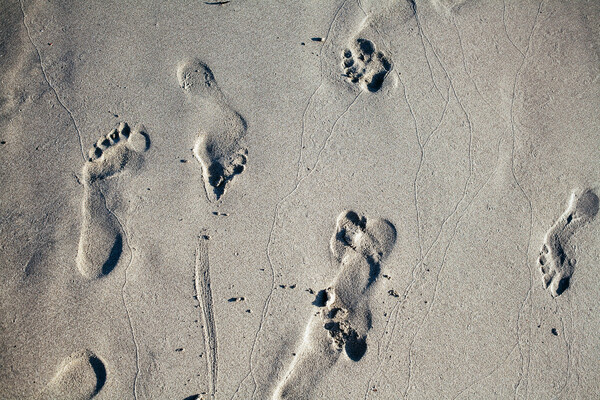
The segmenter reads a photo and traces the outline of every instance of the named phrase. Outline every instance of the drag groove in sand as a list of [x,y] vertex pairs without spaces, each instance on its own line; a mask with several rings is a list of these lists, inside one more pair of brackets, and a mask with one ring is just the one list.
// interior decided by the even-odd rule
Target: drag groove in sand
[[307,325],[303,340],[298,351],[298,355],[291,364],[285,377],[275,390],[273,399],[291,398],[295,399],[310,398],[310,389],[327,370],[338,361],[343,349],[349,361],[359,362],[367,350],[367,334],[371,327],[371,300],[378,290],[377,279],[380,273],[381,263],[390,253],[396,241],[396,229],[389,221],[382,219],[368,219],[352,211],[345,211],[338,216],[335,231],[330,242],[330,251],[341,269],[332,284],[324,292],[324,303],[320,311],[311,317]]
[[89,158],[83,168],[84,198],[82,204],[82,225],[77,258],[77,266],[82,275],[89,279],[96,279],[107,275],[115,268],[122,256],[124,241],[124,230],[119,221],[113,213],[107,206],[104,191],[110,179],[115,177],[127,167],[132,170],[136,170],[140,168],[143,161],[142,153],[149,149],[149,139],[142,126],[132,131],[126,123],[121,123],[118,127],[99,139],[89,151]]
[[83,400],[90,399],[100,392],[106,381],[107,375],[105,366],[101,359],[92,352],[88,350],[78,352],[74,353],[65,359],[60,365],[57,372],[39,398],[48,399]]
[[542,276],[544,288],[549,288],[553,298],[559,295],[569,287],[569,282],[574,270],[576,259],[569,257],[571,253],[569,241],[571,237],[579,228],[592,220],[598,212],[599,204],[599,197],[589,189],[584,191],[573,191],[567,208],[545,235],[538,262]]
[[241,142],[247,132],[247,124],[243,117],[230,106],[219,88],[209,67],[197,58],[183,63],[177,69],[178,82],[180,86],[194,104],[199,107],[198,114],[199,132],[193,149],[194,155],[201,165],[205,189],[210,201],[219,200],[226,191],[230,182],[245,169],[248,152]]
[[211,396],[215,395],[216,391],[218,367],[217,342],[216,329],[213,310],[213,302],[211,289],[209,265],[208,242],[210,238],[205,234],[200,234],[196,251],[195,274],[195,296],[202,310],[202,322],[209,376],[209,392]]

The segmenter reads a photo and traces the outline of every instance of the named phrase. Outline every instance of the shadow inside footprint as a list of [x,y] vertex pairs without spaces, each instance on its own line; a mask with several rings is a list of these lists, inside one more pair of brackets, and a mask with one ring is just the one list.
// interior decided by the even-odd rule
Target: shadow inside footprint
[[224,194],[227,181],[225,174],[225,169],[219,162],[215,162],[209,165],[208,172],[209,177],[208,179],[209,183],[213,189],[213,191],[217,199],[217,200]]
[[567,277],[562,278],[559,282],[556,291],[556,295],[561,295],[565,290],[569,288],[570,282],[570,277],[567,276]]
[[370,55],[374,53],[375,49],[375,45],[369,40],[360,38],[356,40],[359,45],[360,50],[366,55]]
[[356,212],[352,211],[348,211],[345,215],[346,220],[347,219],[354,224],[358,226],[362,229],[364,230],[366,226],[366,217],[360,217]]
[[370,92],[376,92],[380,90],[384,82],[385,76],[386,78],[387,71],[381,71],[381,72],[374,74],[371,79],[369,83],[368,81],[367,87]]
[[375,260],[374,260],[372,256],[368,256],[367,258],[367,262],[369,266],[369,278],[368,282],[367,287],[371,285],[374,281],[375,282],[379,275],[381,270],[381,264]]
[[140,152],[149,150],[149,149],[151,145],[151,141],[150,136],[146,133],[144,129],[139,129],[138,133],[140,134],[139,139],[135,140],[136,136],[134,136],[132,142],[132,146],[136,151]]
[[95,374],[97,379],[95,393],[99,392],[105,384],[107,375],[106,370],[104,364],[101,360],[96,357],[92,355],[89,359],[90,364]]
[[101,270],[103,276],[107,275],[114,269],[118,262],[122,253],[123,247],[123,240],[121,234],[117,234],[115,241],[112,248],[106,261],[103,265]]
[[357,362],[363,357],[366,352],[367,348],[366,338],[359,338],[355,333],[347,339],[345,346],[345,351],[350,360]]
[[325,307],[329,299],[329,295],[327,291],[328,290],[323,289],[318,292],[316,296],[314,302],[313,300],[312,305],[319,307]]

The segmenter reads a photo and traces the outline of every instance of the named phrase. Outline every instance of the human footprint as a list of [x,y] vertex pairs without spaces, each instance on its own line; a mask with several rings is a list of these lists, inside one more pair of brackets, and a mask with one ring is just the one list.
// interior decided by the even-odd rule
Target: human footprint
[[89,158],[83,168],[83,175],[84,197],[82,204],[82,224],[77,259],[77,266],[82,275],[89,279],[95,279],[106,275],[112,271],[122,257],[124,250],[124,234],[122,226],[112,211],[107,207],[105,193],[111,190],[109,183],[110,178],[116,177],[126,168],[133,170],[139,169],[143,162],[142,154],[149,148],[149,138],[141,126],[132,131],[126,123],[121,123],[118,127],[99,139],[89,152]]
[[310,390],[332,365],[338,361],[341,355],[345,354],[347,360],[359,362],[368,349],[367,334],[371,327],[371,301],[377,289],[377,281],[380,271],[381,263],[390,253],[396,240],[396,229],[389,221],[382,219],[368,219],[348,210],[338,217],[335,231],[330,243],[330,251],[340,266],[340,271],[330,287],[322,293],[324,306],[309,321],[298,353],[287,373],[276,389],[273,398],[278,399],[290,398],[297,399],[311,398]]
[[211,201],[219,200],[226,191],[233,178],[243,172],[246,165],[248,152],[242,143],[247,130],[246,121],[230,106],[219,88],[209,67],[197,58],[181,64],[176,72],[180,86],[198,109],[197,120],[199,131],[194,146],[194,155],[201,165],[205,189]]
[[544,288],[549,288],[553,298],[559,295],[569,286],[569,282],[574,270],[575,259],[570,257],[569,242],[571,237],[578,228],[592,220],[598,212],[599,204],[598,196],[589,189],[582,192],[573,191],[567,208],[546,234],[538,260],[542,277]]

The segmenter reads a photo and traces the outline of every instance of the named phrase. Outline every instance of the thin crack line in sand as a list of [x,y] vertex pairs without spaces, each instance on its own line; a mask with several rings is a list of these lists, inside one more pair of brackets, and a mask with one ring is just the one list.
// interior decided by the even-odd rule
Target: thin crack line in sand
[[[436,275],[436,278],[433,295],[427,311],[411,340],[408,351],[409,365],[407,384],[403,397],[407,399],[410,389],[410,382],[412,374],[412,358],[411,356],[412,348],[417,337],[429,316],[434,305],[436,299],[441,275],[444,269],[446,256],[455,236],[462,219],[468,212],[471,206],[475,201],[481,192],[487,185],[490,181],[499,165],[499,149],[502,138],[500,138],[498,142],[498,149],[496,155],[497,156],[496,165],[484,183],[479,188],[473,197],[466,206],[455,224],[451,235],[445,248],[440,266]],[[449,216],[447,220],[449,220],[451,216]]]
[[335,22],[339,13],[347,1],[348,0],[344,0],[341,4],[336,11],[328,28],[327,32],[325,36],[325,40],[319,51],[319,59],[320,79],[319,84],[313,92],[309,98],[308,102],[303,112],[301,124],[301,137],[298,162],[297,167],[297,172],[295,180],[295,183],[297,183],[300,175],[301,165],[303,157],[304,152],[303,151],[304,147],[305,127],[306,115],[312,103],[314,97],[318,91],[323,85],[323,60],[322,53],[326,43],[329,37],[332,27]]
[[208,236],[201,232],[198,241],[195,257],[195,275],[194,279],[195,297],[202,311],[201,315],[203,323],[203,330],[207,363],[209,378],[209,392],[212,399],[216,395],[217,388],[218,359],[217,356],[217,341],[216,328],[213,311],[213,304],[210,279],[208,241]]
[[477,384],[481,382],[489,377],[494,373],[502,366],[505,364],[508,359],[518,347],[518,344],[515,344],[503,359],[498,363],[496,365],[489,373],[482,377],[476,380],[462,390],[456,395],[451,400],[456,400],[460,396],[467,391]]
[[418,129],[418,123],[414,112],[409,100],[409,97],[405,83],[402,80],[399,71],[396,70],[397,75],[399,80],[402,84],[404,97],[413,121],[417,142],[420,149],[420,157],[418,166],[413,184],[413,190],[415,206],[417,227],[417,237],[419,245],[419,258],[423,260],[423,242],[421,234],[421,226],[419,206],[418,195],[418,185],[417,181],[421,170],[425,155],[425,151]]
[[[311,104],[316,93],[323,86],[323,62],[321,56],[320,67],[320,83],[310,96],[302,116],[301,129],[301,136],[295,183],[293,189],[279,200],[276,205],[265,251],[270,268],[271,274],[271,288],[269,294],[265,300],[260,322],[252,344],[249,360],[249,371],[240,382],[237,387],[231,398],[232,400],[240,390],[245,380],[251,375],[254,386],[252,397],[255,395],[257,388],[256,380],[254,376],[253,367],[253,357],[260,333],[264,324],[270,303],[271,298],[275,288],[275,269],[270,254],[270,248],[276,223],[279,215],[279,209],[281,205],[288,198],[298,189],[299,185],[315,171],[319,161],[322,150],[326,147],[328,140],[323,145],[317,156],[317,159],[313,168],[304,178],[299,179],[302,161],[305,132],[305,124],[306,114]],[[334,24],[341,10],[348,0],[344,0],[340,5],[336,11],[329,26],[324,43],[320,50],[319,55],[322,55],[323,48],[329,38],[333,24]],[[357,100],[360,95],[360,92],[343,113],[337,118],[332,127],[328,138],[330,138],[338,122],[348,111]]]
[[[407,88],[402,79],[398,71],[396,71],[399,80],[403,87],[404,97],[412,117],[415,128],[416,137],[421,151],[421,156],[413,184],[413,188],[415,196],[415,205],[417,216],[417,224],[419,245],[420,255],[420,259],[423,260],[422,238],[420,232],[420,216],[418,204],[418,179],[425,156],[425,150],[431,138],[437,131],[440,127],[445,117],[448,107],[450,99],[450,87],[448,90],[447,98],[441,97],[445,102],[444,108],[441,115],[438,123],[432,130],[423,144],[421,144],[416,117],[409,102],[407,92]],[[378,365],[380,365],[381,353],[381,339],[385,334],[391,318],[386,321],[385,328],[382,333],[377,342],[378,353],[377,357]],[[375,373],[370,377],[365,394],[365,400],[368,396],[373,379],[373,377],[377,374]],[[382,41],[384,34],[376,28],[375,29],[380,36]],[[419,264],[418,263],[412,271],[413,282],[415,280],[414,275],[416,268]],[[392,50],[387,45],[389,53],[393,56]],[[395,311],[396,307],[393,307],[391,314]],[[435,85],[433,75],[430,76]],[[423,43],[423,49],[425,53],[426,50]],[[376,369],[379,371],[380,367]],[[422,38],[421,41],[424,43]]]
[[[498,113],[496,109],[489,104],[482,94],[473,78],[467,69],[465,56],[459,29],[454,17],[451,18],[456,31],[461,49],[463,64],[463,68],[473,84],[477,92],[482,99],[490,108],[497,115],[503,120],[510,123],[513,140],[513,146],[511,158],[511,173],[516,184],[529,204],[530,214],[529,239],[525,257],[525,262],[528,266],[527,257],[530,247],[532,227],[532,209],[531,202],[518,181],[514,173],[514,119],[513,115],[514,99],[516,88],[516,83],[518,79],[518,75],[524,64],[526,56],[514,43],[509,36],[506,27],[505,17],[506,7],[505,1],[503,1],[503,24],[506,35],[509,41],[523,57],[522,62],[517,71],[514,82],[510,113],[510,122],[505,120],[503,116]],[[517,396],[517,392],[522,379],[524,368],[524,358],[521,346],[520,322],[524,307],[530,296],[532,283],[531,269],[528,267],[530,286],[526,295],[520,306],[517,321],[517,343],[519,348],[519,352],[521,360],[521,368],[519,382],[515,388],[515,397]],[[531,40],[539,12],[539,8],[534,22],[526,51],[527,54],[530,48]]]
[[[565,333],[565,325],[563,317],[559,317],[563,334],[564,342],[565,343],[567,360],[566,361],[567,369],[565,375],[565,382],[561,387],[559,393],[554,397],[559,398],[569,383],[569,377],[570,373],[569,368],[571,361],[571,346],[568,342]],[[561,308],[557,302],[555,297],[553,300],[556,303],[557,309]]]
[[[417,228],[417,237],[419,245],[419,258],[423,260],[423,253],[422,240],[420,226],[420,214],[419,209],[417,179],[422,166],[425,154],[425,149],[420,137],[418,124],[414,110],[410,103],[406,85],[402,79],[401,74],[396,67],[394,71],[403,88],[403,95],[414,125],[416,139],[420,150],[420,156],[419,163],[413,184],[414,201],[415,205]],[[384,34],[377,27],[373,26],[390,55],[393,60],[394,54],[390,46],[384,38]],[[441,120],[443,119],[447,105],[445,105]],[[361,6],[361,10],[366,14],[366,13]],[[435,131],[436,127],[432,132]]]
[[497,111],[483,95],[480,90],[475,80],[472,76],[467,67],[465,54],[463,45],[462,44],[462,39],[456,20],[454,16],[451,16],[452,22],[456,31],[459,44],[461,51],[463,68],[466,74],[473,85],[478,95],[487,106],[504,122],[509,123],[502,114]]
[[447,113],[450,100],[450,89],[448,86],[447,94],[448,98],[445,102],[444,108],[441,115],[440,120],[434,129],[432,130],[423,144],[424,151],[427,147],[430,141],[438,132],[438,131],[442,124],[445,118]]
[[[348,0],[344,0],[341,5],[337,9],[331,22],[328,28],[325,38],[324,43],[321,47],[319,52],[320,62],[320,81],[319,85],[315,91],[311,96],[309,102],[311,101],[316,93],[323,85],[323,56],[322,58],[323,49],[329,38],[333,25],[337,19],[340,12]],[[314,133],[312,133],[309,137],[312,143],[315,144]],[[303,116],[303,133],[302,131],[303,138],[305,133],[304,129],[304,125],[305,113]],[[313,167],[315,169],[318,163],[318,158]],[[301,156],[304,152],[301,146]],[[361,22],[360,27],[366,19],[366,18]],[[324,144],[321,148],[321,151],[325,146]],[[333,127],[332,127],[329,134],[331,134]],[[307,110],[310,104],[310,102],[307,106]]]
[[[469,126],[469,177],[466,179],[462,197],[459,200],[452,211],[444,220],[433,243],[431,244],[424,257],[416,263],[412,270],[412,280],[405,289],[402,297],[393,308],[390,314],[391,316],[387,322],[382,336],[384,336],[390,321],[394,320],[391,332],[386,347],[387,352],[396,328],[397,318],[399,311],[399,306],[405,302],[416,281],[415,274],[416,269],[423,264],[424,260],[429,254],[440,238],[446,224],[457,212],[461,204],[465,200],[467,193],[467,189],[471,180],[473,168],[472,157],[472,142],[473,134],[472,125],[466,110],[458,98],[451,78],[446,68],[445,68],[433,46],[427,37],[421,25],[417,13],[415,16],[420,34],[430,45],[435,58],[436,58],[448,80],[450,85],[449,90],[452,89],[453,94],[466,118]],[[454,228],[454,232],[460,220],[480,192],[492,176],[491,174],[488,178],[477,191],[475,195],[467,205],[463,213],[459,218]],[[373,373],[369,382],[372,382],[373,378],[381,368],[380,362],[375,373]],[[368,398],[370,383],[365,394],[365,399]],[[399,81],[405,86],[397,70]],[[409,382],[410,384],[411,366],[409,365]],[[405,398],[409,387],[408,384],[405,391]],[[409,350],[409,364],[410,364],[410,348]],[[378,31],[379,35],[384,36]]]
[[[529,238],[527,248],[525,255],[525,263],[528,265],[527,257],[530,247],[532,227],[533,222],[531,202],[519,184],[514,173],[514,123],[513,112],[514,98],[516,87],[516,83],[519,72],[522,68],[526,58],[526,54],[519,50],[509,36],[506,27],[505,17],[506,5],[505,1],[503,0],[503,12],[502,19],[505,33],[509,41],[523,57],[522,62],[517,71],[513,88],[513,94],[511,102],[510,115],[510,121],[507,121],[504,116],[499,113],[487,100],[480,91],[474,79],[467,69],[466,59],[459,28],[454,16],[452,16],[452,22],[456,31],[461,51],[463,64],[463,68],[465,72],[474,86],[477,93],[486,105],[502,120],[511,125],[511,131],[513,135],[513,149],[511,157],[511,169],[514,181],[517,185],[529,204],[530,212],[530,217]],[[524,371],[524,358],[521,344],[520,322],[525,305],[530,296],[533,281],[531,268],[527,266],[530,284],[529,289],[519,308],[517,320],[517,327],[516,331],[518,348],[521,361],[521,367],[519,380],[515,390],[515,399]],[[528,54],[531,42],[531,36],[535,28],[536,15],[526,50]],[[529,366],[529,359],[527,363],[527,369]]]
[[502,19],[503,23],[504,31],[508,40],[523,57],[525,57],[525,54],[519,49],[511,38],[508,32],[505,19],[506,17],[506,0],[503,0],[503,6]]
[[30,33],[30,29],[25,21],[26,20],[26,16],[23,3],[23,0],[19,0],[19,2],[23,17],[23,24],[26,30],[27,35],[30,42],[36,51],[39,61],[41,70],[44,78],[46,82],[54,94],[58,102],[62,108],[66,111],[70,118],[76,131],[78,137],[78,141],[83,162],[87,161],[84,153],[81,134],[76,122],[72,113],[66,106],[60,98],[56,90],[49,80],[42,60],[41,53],[38,48],[35,44]]
[[[389,347],[396,328],[398,311],[399,306],[405,302],[412,288],[416,281],[414,277],[414,272],[418,266],[424,262],[424,259],[418,262],[413,269],[413,279],[406,288],[401,299],[394,307],[391,313],[394,321],[393,327],[386,346],[386,352]],[[434,241],[427,251],[424,258],[428,258],[427,257],[440,238],[446,224],[458,211],[461,203],[465,200],[467,191],[466,190],[471,177],[471,174],[466,181],[462,196],[455,206],[451,214],[444,220]],[[444,256],[455,235],[458,225],[483,188],[487,185],[493,175],[493,171],[490,175],[477,191],[474,196],[466,206],[463,212],[458,219],[453,229],[453,233],[450,238],[445,250]],[[447,75],[454,95],[470,123],[466,111],[458,99],[449,75]],[[431,309],[433,301],[415,334],[411,343],[415,341],[416,335],[422,326]],[[406,397],[409,391],[411,374],[411,365],[409,365],[408,378],[408,382],[404,396]],[[447,73],[444,67],[432,46],[435,55],[443,70]],[[409,347],[409,364],[412,364],[410,357],[412,343]],[[389,319],[383,334],[384,336],[389,324]],[[500,139],[498,143],[497,159],[499,155],[499,149]],[[365,399],[368,397],[369,392],[367,387]],[[438,278],[443,266],[443,262],[438,273]],[[437,291],[438,280],[436,280],[436,289]],[[381,369],[381,365],[376,370],[378,371]],[[498,164],[496,163],[495,171]]]
[[[445,260],[446,254],[449,247],[463,216],[465,215],[480,193],[487,185],[497,170],[500,162],[500,145],[503,139],[501,136],[496,147],[496,160],[495,165],[486,181],[478,190],[476,194],[467,207],[457,222],[454,229],[453,234],[444,252],[443,260]],[[439,277],[442,272],[444,261],[442,261],[442,265],[436,276],[436,284],[434,294],[434,298],[421,324],[418,329],[419,332],[431,310],[435,301],[435,297],[437,292],[437,287],[439,283]],[[473,386],[476,382],[484,379],[495,371],[495,369],[487,375],[481,378],[479,378],[473,383],[469,385],[454,398],[457,397],[469,388]],[[519,344],[517,342],[513,347],[502,363],[503,363]],[[416,336],[415,334],[409,348],[409,354],[412,345]]]
[[[441,97],[441,98],[447,102],[449,102],[450,98],[449,89],[446,97],[444,97],[436,82],[432,66],[430,61],[425,43],[424,36],[421,30],[416,10],[416,4],[415,6],[415,17],[417,20],[418,28],[419,26],[420,39],[423,49],[423,53],[429,69],[431,79],[434,86]],[[432,44],[428,41],[429,45],[431,46],[432,50],[435,54]],[[438,62],[441,64],[438,58]],[[444,71],[447,75],[445,69]],[[443,70],[443,65],[442,68]]]
[[271,285],[271,290],[265,302],[261,319],[252,347],[250,361],[250,371],[240,383],[233,396],[237,394],[243,382],[248,376],[252,376],[255,387],[254,388],[252,397],[254,397],[257,387],[253,372],[253,367],[252,358],[258,338],[264,324],[264,320],[267,314],[273,292],[275,288],[275,273],[274,264],[271,257],[271,246],[276,223],[279,216],[279,208],[289,197],[293,195],[300,186],[302,182],[311,177],[312,175],[317,169],[322,153],[329,143],[332,136],[338,123],[358,100],[363,92],[360,92],[346,109],[335,121],[326,140],[317,155],[317,159],[313,169],[296,183],[294,188],[277,203],[275,209],[275,213],[272,225],[270,231],[266,250],[268,262],[271,269],[272,282]]
[[[529,235],[525,256],[525,264],[529,273],[530,281],[529,289],[520,307],[517,322],[517,342],[519,345],[519,351],[521,359],[521,364],[518,381],[515,387],[515,398],[523,380],[527,378],[530,366],[531,356],[531,348],[529,345],[527,351],[528,351],[527,372],[525,372],[525,366],[523,352],[521,345],[521,338],[519,328],[519,324],[523,310],[532,290],[533,282],[531,267],[529,265],[528,258],[531,241],[533,225],[533,214],[532,203],[516,177],[514,165],[516,134],[514,115],[514,105],[516,94],[517,83],[519,79],[519,75],[525,64],[531,47],[531,44],[535,29],[544,1],[542,0],[539,5],[528,40],[527,47],[521,63],[515,75],[511,99],[510,116],[512,140],[511,155],[511,174],[516,184],[528,203],[530,216]],[[526,383],[526,396],[528,391],[528,386]],[[533,308],[533,304],[529,307]]]
[[[434,304],[436,298],[439,281],[439,277],[444,267],[447,252],[455,236],[459,224],[473,202],[479,193],[491,178],[492,174],[491,173],[485,183],[481,186],[462,212],[453,228],[452,233],[444,250],[442,261],[436,275],[436,280],[432,299],[426,313],[413,336],[409,345],[408,354],[409,363],[407,385],[404,392],[404,397],[407,397],[410,390],[410,383],[412,375],[413,361],[411,355],[413,346],[417,336],[428,317]],[[466,181],[463,191],[463,195],[457,204],[454,211],[446,218],[440,230],[440,235],[443,230],[444,224],[452,218],[458,210],[459,206],[466,198],[467,188],[472,175],[470,174]],[[410,287],[405,291],[406,295],[403,297],[403,301],[407,298],[414,282],[411,283]],[[420,261],[419,265],[422,265],[424,260]],[[432,249],[433,245],[429,248]],[[427,257],[428,252],[425,257]]]
[[427,63],[430,77],[434,87],[442,99],[447,102],[449,101],[449,92],[447,98],[444,97],[435,80],[431,63],[427,54],[427,50],[424,42],[422,33],[420,30],[420,26],[417,13],[417,5],[415,0],[407,0],[410,6],[419,28],[420,38],[421,44],[423,48],[423,54]]
[[[417,14],[415,16],[420,33],[423,37],[430,44],[434,55],[448,79],[450,87],[460,107],[466,118],[469,129],[469,144],[468,148],[469,154],[469,175],[465,182],[463,190],[463,195],[456,205],[453,211],[444,221],[439,233],[441,234],[444,225],[454,214],[467,195],[467,190],[473,176],[473,151],[472,147],[473,135],[473,127],[468,114],[457,94],[452,80],[447,70],[444,66],[435,49],[425,34]],[[447,250],[454,236],[457,227],[460,221],[465,214],[472,203],[491,177],[490,177],[477,191],[475,195],[467,205],[465,209],[455,225],[453,233],[449,239],[449,243],[445,250]],[[404,397],[407,397],[410,390],[410,385],[412,366],[411,352],[412,344],[409,347],[409,367],[407,385],[404,392]],[[421,324],[414,335],[411,343],[415,341],[416,335],[421,328],[433,304],[433,300]],[[413,280],[405,292],[407,296],[410,289],[415,281]],[[438,272],[438,277],[444,264],[442,263]],[[432,243],[430,250],[434,247]],[[421,259],[419,264],[423,264]],[[436,280],[436,290],[438,282]],[[403,301],[407,298],[404,296]]]
[[128,282],[128,272],[133,260],[133,252],[129,242],[128,234],[123,224],[112,210],[108,207],[105,196],[101,188],[98,185],[97,189],[102,197],[103,203],[106,211],[114,217],[122,232],[125,239],[125,243],[129,251],[129,260],[124,272],[124,282],[121,288],[121,296],[128,322],[133,343],[135,348],[136,368],[136,372],[134,378],[133,391],[134,399],[137,399],[137,381],[140,373],[139,356],[139,346],[135,334],[129,309],[125,297],[125,288]]
[[[424,147],[421,141],[420,136],[418,132],[418,126],[415,115],[409,100],[407,92],[407,88],[401,76],[399,71],[395,68],[395,72],[403,88],[404,99],[406,103],[412,118],[415,129],[415,134],[420,150],[420,158],[419,163],[413,184],[415,205],[417,222],[420,261],[415,266],[412,270],[412,281],[410,287],[416,280],[414,276],[416,269],[424,259],[423,255],[422,242],[420,231],[420,222],[418,202],[417,187],[417,181],[420,170],[423,162],[424,156]],[[390,317],[386,323],[382,334],[378,341],[378,366],[374,372],[369,379],[365,393],[365,399],[367,399],[370,393],[370,389],[373,381],[374,376],[379,372],[381,368],[380,355],[380,344],[381,340],[385,334],[388,325],[392,315],[396,309],[399,303],[398,302],[392,310]],[[385,43],[384,34],[375,27],[374,27],[376,31],[388,49],[393,59],[393,53],[391,47]],[[445,105],[440,124],[445,114],[445,111],[449,102],[449,95],[448,100]],[[395,321],[393,327],[395,329]],[[407,295],[406,290],[404,295]],[[433,132],[430,133],[430,137]],[[392,335],[390,335],[390,341]],[[434,131],[438,128],[436,127]],[[435,87],[435,80],[434,85]],[[389,346],[389,340],[388,343]]]

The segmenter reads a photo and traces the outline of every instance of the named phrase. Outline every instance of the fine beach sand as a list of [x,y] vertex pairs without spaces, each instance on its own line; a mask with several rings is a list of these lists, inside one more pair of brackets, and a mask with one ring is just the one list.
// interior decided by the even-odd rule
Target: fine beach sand
[[1,286],[0,398],[5,399],[519,399],[593,399],[600,391],[600,219],[598,215],[600,188],[600,1],[418,0],[89,2],[30,0],[0,1],[0,250]]

